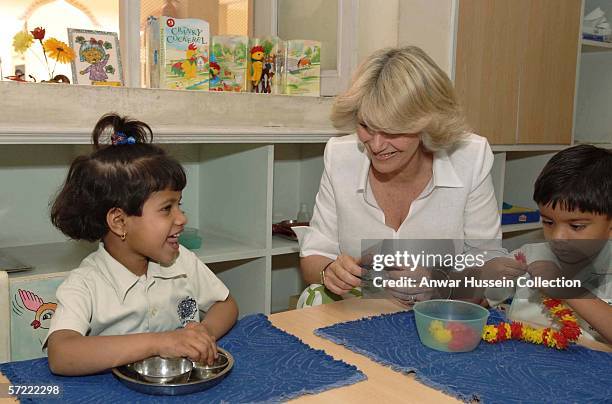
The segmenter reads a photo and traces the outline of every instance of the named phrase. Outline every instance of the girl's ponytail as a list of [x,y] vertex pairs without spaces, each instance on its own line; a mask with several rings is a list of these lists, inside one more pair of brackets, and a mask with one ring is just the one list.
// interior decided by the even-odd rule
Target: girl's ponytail
[[[92,135],[93,146],[96,150],[107,147],[111,145],[120,145],[138,143],[151,143],[153,135],[150,126],[143,122],[114,114],[106,114],[98,121],[93,130]],[[113,139],[119,137],[125,137],[125,142],[119,143]],[[128,143],[127,138],[132,138]]]

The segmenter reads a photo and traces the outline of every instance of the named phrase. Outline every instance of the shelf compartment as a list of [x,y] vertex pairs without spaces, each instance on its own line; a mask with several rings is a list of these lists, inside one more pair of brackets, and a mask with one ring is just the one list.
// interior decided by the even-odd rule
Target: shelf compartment
[[4,253],[26,264],[33,266],[33,269],[24,271],[9,273],[9,278],[13,279],[18,278],[37,277],[57,273],[70,271],[78,267],[82,260],[89,254],[97,249],[98,244],[94,243],[71,241],[58,242],[20,246],[1,248],[0,252]]
[[205,232],[226,236],[242,243],[259,247],[263,250],[267,247],[268,222],[266,216],[269,198],[268,193],[270,146],[246,144],[217,144],[215,145],[201,145],[195,185],[198,193],[197,201],[198,211],[197,227]]
[[266,258],[263,257],[254,259],[229,261],[214,263],[210,264],[210,268],[224,283],[238,304],[240,317],[256,313],[269,313],[268,306],[268,300],[266,290]]
[[[9,278],[16,278],[45,275],[61,272],[66,272],[77,268],[83,259],[98,248],[98,243],[66,241],[58,242],[1,248],[0,251],[24,263],[35,267],[31,270],[9,273]],[[211,263],[259,257],[266,255],[265,249],[238,241],[221,235],[204,232],[203,237],[202,248],[193,251],[204,263]]]
[[525,231],[541,229],[542,227],[542,223],[540,222],[533,222],[531,223],[520,223],[516,224],[502,225],[502,233],[508,233]]
[[605,52],[612,51],[612,43],[592,40],[582,39],[582,52],[588,53],[593,52]]
[[289,219],[296,219],[301,203],[306,203],[311,215],[313,210],[316,196],[323,171],[323,152],[326,144],[275,144],[274,149],[273,178],[273,196],[272,219],[274,223]]
[[280,255],[272,257],[271,284],[271,313],[289,310],[294,308],[289,307],[291,297],[300,294],[305,287],[299,269],[299,258],[296,253],[289,255]]
[[271,255],[279,255],[297,253],[299,252],[299,246],[298,242],[284,238],[276,236],[272,236],[272,242]]
[[541,151],[539,152],[507,152],[506,156],[505,175],[503,191],[503,201],[510,204],[527,208],[535,209],[539,208],[533,200],[534,185],[537,178],[546,164],[555,153]]
[[219,262],[260,257],[265,255],[267,251],[259,246],[249,244],[222,235],[206,232],[201,232],[202,238],[202,248],[193,251],[206,264]]

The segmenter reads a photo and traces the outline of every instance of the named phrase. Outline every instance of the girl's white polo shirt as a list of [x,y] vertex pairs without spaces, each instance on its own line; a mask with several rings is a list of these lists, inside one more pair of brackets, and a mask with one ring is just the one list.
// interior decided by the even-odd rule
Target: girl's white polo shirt
[[67,329],[76,331],[83,335],[118,335],[136,333],[169,331],[183,326],[190,321],[200,321],[200,311],[206,312],[215,302],[225,300],[229,294],[229,290],[195,254],[182,246],[180,246],[178,259],[170,266],[165,267],[153,262],[149,263],[147,274],[139,277],[131,272],[111,256],[100,242],[99,248],[82,261],[80,267],[72,271],[56,291],[57,307],[51,321],[48,335],[57,330]]

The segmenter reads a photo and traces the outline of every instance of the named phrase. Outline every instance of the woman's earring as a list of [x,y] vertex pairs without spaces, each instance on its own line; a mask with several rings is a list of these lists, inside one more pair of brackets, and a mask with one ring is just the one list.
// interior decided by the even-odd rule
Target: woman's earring
[[121,240],[124,241],[125,241],[126,237],[126,233],[125,230],[121,236]]

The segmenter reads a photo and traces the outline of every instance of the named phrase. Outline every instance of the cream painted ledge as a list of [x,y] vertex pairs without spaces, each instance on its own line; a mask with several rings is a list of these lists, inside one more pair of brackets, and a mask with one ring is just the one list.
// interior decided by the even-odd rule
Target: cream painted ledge
[[156,142],[169,143],[219,143],[238,142],[243,143],[298,142],[302,143],[321,142],[340,134],[331,124],[329,116],[333,99],[329,98],[303,97],[241,93],[226,93],[152,89],[103,87],[34,83],[0,82],[0,144],[89,144],[91,130],[102,114],[109,112],[115,112],[141,120],[150,124],[154,132]]

